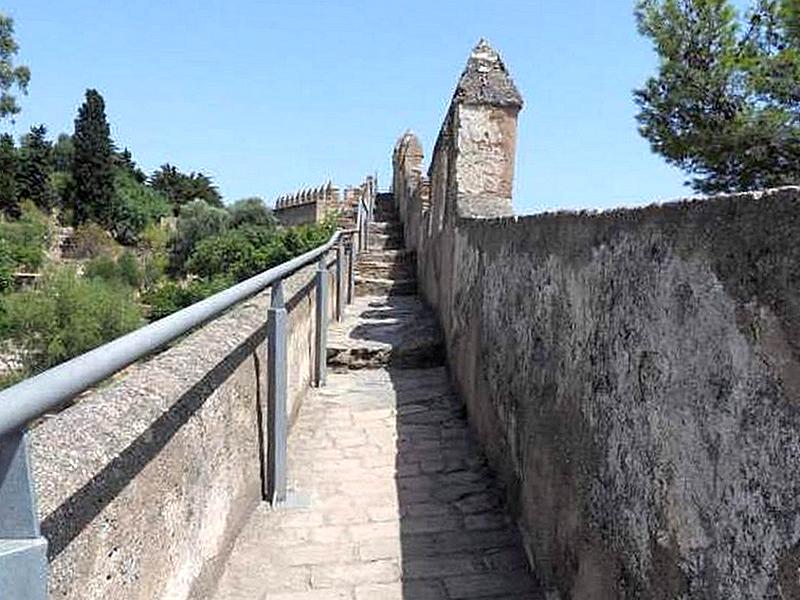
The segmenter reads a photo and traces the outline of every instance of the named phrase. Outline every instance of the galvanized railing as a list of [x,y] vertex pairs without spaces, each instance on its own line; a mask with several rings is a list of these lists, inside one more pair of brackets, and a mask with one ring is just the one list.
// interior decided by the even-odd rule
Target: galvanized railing
[[[269,288],[272,294],[267,314],[267,421],[264,433],[266,475],[262,484],[263,497],[274,504],[285,502],[287,494],[287,328],[288,320],[282,281],[301,269],[316,263],[316,320],[314,385],[321,386],[325,383],[327,345],[329,254],[335,248],[336,288],[335,316],[338,321],[343,318],[345,304],[353,300],[355,263],[359,252],[368,248],[368,232],[376,186],[373,179],[356,206],[356,228],[335,232],[325,244],[197,303],[39,374],[0,392],[0,600],[45,600],[47,596],[47,541],[41,536],[28,454],[26,429],[30,422],[60,407],[80,393],[101,382],[127,366],[161,348],[195,328],[217,317],[229,308]],[[350,267],[345,269],[346,256]]]

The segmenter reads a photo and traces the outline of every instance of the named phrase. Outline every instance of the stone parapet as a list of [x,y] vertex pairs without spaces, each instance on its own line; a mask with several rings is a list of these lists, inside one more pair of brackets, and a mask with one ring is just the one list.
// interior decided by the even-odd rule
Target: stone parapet
[[[248,300],[164,351],[125,370],[106,385],[84,394],[74,406],[45,419],[31,430],[31,453],[43,535],[49,540],[51,596],[66,600],[148,600],[157,598],[185,600],[210,596],[237,534],[256,504],[261,503],[264,445],[260,432],[266,429],[266,317],[270,299],[268,291]],[[314,327],[316,310],[314,286],[315,266],[310,266],[285,280],[288,316],[288,409],[292,423],[308,392],[315,362]],[[333,318],[336,293],[329,293],[328,317]],[[327,289],[335,291],[335,276],[331,273]]]
[[504,480],[510,505],[515,507],[534,569],[553,597],[587,600],[598,598],[708,598],[713,600],[800,597],[798,578],[800,522],[795,501],[800,492],[796,466],[800,448],[800,188],[793,187],[673,202],[644,208],[515,217],[511,215],[514,124],[521,101],[496,53],[481,43],[472,54],[434,147],[427,178],[422,176],[420,144],[412,134],[404,134],[395,148],[393,188],[403,221],[407,246],[416,252],[420,290],[435,309],[444,330],[449,370],[487,453]]

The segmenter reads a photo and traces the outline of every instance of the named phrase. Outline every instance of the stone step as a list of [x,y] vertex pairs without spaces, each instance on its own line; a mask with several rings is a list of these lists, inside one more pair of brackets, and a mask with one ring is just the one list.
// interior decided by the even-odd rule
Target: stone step
[[369,236],[369,245],[371,249],[388,250],[400,250],[404,249],[403,237],[400,235],[392,235],[371,233]]
[[375,277],[363,277],[356,274],[355,281],[355,296],[360,296],[381,295],[385,296],[406,295],[415,295],[417,292],[417,285],[416,278],[399,279],[395,279]]
[[399,219],[396,221],[374,221],[369,224],[369,233],[390,234],[402,235],[402,225]]
[[373,249],[363,251],[358,255],[359,260],[379,262],[402,262],[415,263],[416,257],[416,253],[412,250],[403,248],[401,249],[387,249],[389,250]]
[[334,368],[348,369],[379,368],[389,366],[400,368],[432,367],[444,364],[444,345],[438,324],[432,312],[417,296],[360,296],[347,308],[345,318],[341,323],[332,323],[329,333],[327,357],[328,365]]
[[387,279],[400,280],[413,279],[416,273],[415,264],[412,262],[402,260],[388,261],[373,261],[359,259],[357,266],[357,275],[365,279]]
[[395,212],[390,212],[376,211],[373,213],[372,224],[379,223],[400,224],[400,218],[399,213]]

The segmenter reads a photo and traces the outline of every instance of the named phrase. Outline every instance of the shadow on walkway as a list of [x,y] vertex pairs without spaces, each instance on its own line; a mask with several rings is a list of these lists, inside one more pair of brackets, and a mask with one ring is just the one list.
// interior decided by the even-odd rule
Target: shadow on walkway
[[444,367],[421,369],[389,369],[396,400],[396,480],[399,508],[403,600],[452,599],[531,599],[544,597],[529,569],[518,531],[503,507],[503,495],[468,427],[464,407],[452,391]]

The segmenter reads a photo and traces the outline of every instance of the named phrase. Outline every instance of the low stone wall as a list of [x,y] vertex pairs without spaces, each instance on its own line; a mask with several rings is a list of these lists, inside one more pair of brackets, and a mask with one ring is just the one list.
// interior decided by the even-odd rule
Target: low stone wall
[[[42,422],[31,433],[31,453],[44,535],[49,539],[51,597],[60,599],[175,600],[206,597],[211,593],[237,532],[256,503],[261,502],[262,446],[259,423],[266,420],[266,352],[265,329],[269,292],[243,303],[165,351],[128,369],[109,385],[85,395],[74,406]],[[315,267],[309,267],[289,278],[285,286],[289,316],[289,411],[296,415],[311,381],[314,362]],[[335,283],[333,273],[329,280],[330,315],[334,315]]]
[[471,422],[507,486],[509,500],[526,538],[532,564],[553,598],[677,598],[734,599],[800,597],[800,514],[796,502],[800,488],[800,187],[600,213],[560,213],[517,218],[509,215],[514,142],[512,84],[500,59],[479,45],[462,78],[433,153],[427,179],[421,175],[419,144],[409,133],[396,146],[394,188],[411,246],[416,250],[421,289],[438,314],[444,328],[451,376],[466,403]]

